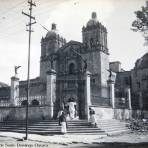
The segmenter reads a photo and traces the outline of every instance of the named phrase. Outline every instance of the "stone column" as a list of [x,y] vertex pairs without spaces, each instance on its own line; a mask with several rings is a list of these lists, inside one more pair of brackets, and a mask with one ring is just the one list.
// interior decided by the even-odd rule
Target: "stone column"
[[91,94],[90,81],[90,74],[91,76],[90,72],[86,71],[85,76],[85,91],[84,89],[85,93],[84,91],[85,101],[85,115],[86,119],[90,120],[89,119],[89,107],[91,104]]
[[140,91],[139,94],[139,106],[142,111],[143,108],[143,100],[142,95],[142,91]]
[[139,101],[140,113],[140,117],[137,118],[143,118],[143,98],[142,91],[140,89],[139,96]]
[[115,93],[114,89],[115,81],[111,80],[108,80],[109,92],[109,96],[111,100],[112,108],[115,109]]
[[127,87],[126,89],[128,102],[128,106],[130,110],[132,109],[131,100],[131,91],[130,87]]
[[129,119],[132,119],[132,110],[131,97],[131,91],[130,87],[127,87],[126,89],[128,102],[129,112]]
[[49,106],[49,118],[52,119],[54,114],[54,104],[53,103],[56,98],[56,71],[52,69],[48,71],[47,72],[47,84],[46,91],[47,99],[47,103]]
[[11,105],[16,106],[17,106],[17,98],[19,98],[19,78],[17,76],[13,76],[12,78],[11,76],[11,102],[10,100]]

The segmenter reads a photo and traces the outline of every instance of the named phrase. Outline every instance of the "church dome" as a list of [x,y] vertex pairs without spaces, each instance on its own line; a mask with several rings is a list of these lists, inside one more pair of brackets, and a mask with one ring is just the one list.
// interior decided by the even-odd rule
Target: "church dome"
[[96,12],[92,12],[92,18],[87,22],[87,26],[93,26],[98,24],[99,23],[97,19],[97,15]]
[[48,32],[46,35],[47,38],[50,37],[56,36],[58,33],[57,29],[56,28],[56,24],[54,22],[51,27],[51,30],[49,31]]
[[148,68],[148,53],[146,53],[143,57],[137,60],[135,64],[135,68],[139,69],[143,69]]
[[0,88],[4,87],[8,87],[8,85],[2,82],[0,82]]

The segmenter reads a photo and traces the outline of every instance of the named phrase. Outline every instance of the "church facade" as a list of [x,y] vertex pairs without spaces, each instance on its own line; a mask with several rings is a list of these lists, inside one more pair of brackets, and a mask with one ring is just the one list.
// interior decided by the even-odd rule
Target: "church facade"
[[[83,42],[71,41],[66,44],[66,40],[59,35],[56,30],[56,25],[52,23],[52,28],[50,32],[47,33],[46,37],[41,39],[41,51],[40,74],[40,80],[46,82],[46,74],[48,69],[55,70],[56,74],[56,91],[57,95],[56,99],[61,103],[63,102],[67,102],[70,97],[74,98],[76,100],[80,110],[83,108],[80,102],[83,102],[84,98],[85,98],[84,91],[85,86],[84,75],[86,71],[89,71],[91,75],[90,83],[91,91],[91,101],[95,103],[96,102],[108,105],[110,104],[108,88],[107,82],[109,74],[108,70],[109,68],[109,52],[107,46],[107,30],[102,24],[97,21],[96,13],[92,13],[92,18],[88,22],[86,26],[82,28],[82,34]],[[104,98],[106,102],[102,102]],[[100,97],[100,100],[96,99]]]
[[[88,107],[93,106],[100,117],[107,116],[111,118],[122,118],[124,119],[133,117],[137,117],[139,112],[143,114],[143,118],[147,116],[148,104],[147,98],[148,94],[146,90],[148,90],[147,83],[144,89],[141,76],[146,75],[148,68],[147,66],[145,71],[139,65],[139,70],[137,66],[140,62],[136,66],[132,71],[126,71],[122,70],[120,62],[109,62],[109,50],[107,44],[107,30],[97,19],[97,14],[93,11],[91,18],[86,25],[82,27],[82,42],[74,41],[66,42],[66,39],[59,35],[55,24],[52,24],[51,30],[47,32],[46,36],[41,39],[40,76],[30,80],[29,98],[30,118],[37,119],[56,118],[59,109],[64,108],[70,98],[76,102],[76,108],[79,118],[88,118]],[[0,89],[0,106],[5,110],[5,108],[11,108],[11,113],[15,119],[25,117],[26,94],[27,81],[20,81],[17,74],[11,78],[11,87],[2,85]],[[0,120],[10,118],[9,111],[2,111],[4,112]],[[140,85],[137,92],[136,85]],[[124,116],[122,112],[126,113]]]

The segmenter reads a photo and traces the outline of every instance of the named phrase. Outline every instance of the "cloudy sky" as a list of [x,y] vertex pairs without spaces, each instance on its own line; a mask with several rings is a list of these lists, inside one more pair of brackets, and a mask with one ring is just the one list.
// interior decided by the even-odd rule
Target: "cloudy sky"
[[[98,19],[101,23],[107,27],[108,33],[108,45],[110,53],[110,61],[121,61],[122,67],[126,70],[132,69],[137,58],[141,57],[145,53],[147,52],[146,47],[143,46],[144,42],[141,33],[136,33],[131,31],[131,24],[135,17],[134,11],[141,9],[141,6],[145,5],[145,0],[34,0],[37,6],[33,8],[33,14],[36,18],[37,24],[34,25],[33,28],[35,32],[32,33],[31,56],[31,78],[37,77],[39,74],[40,48],[40,43],[41,37],[46,35],[47,31],[42,28],[41,24],[50,30],[52,21],[53,23],[54,21],[57,25],[59,33],[63,35],[67,40],[74,40],[81,41],[81,30],[83,25],[86,25],[87,21],[90,19],[92,11],[96,11]],[[25,80],[27,77],[27,64],[28,42],[28,32],[25,31],[28,18],[21,14],[22,10],[25,12],[28,12],[28,7],[27,0],[0,0],[0,62],[0,81],[10,84],[10,77],[14,75],[14,65],[21,65],[19,72],[19,76],[21,80]]]

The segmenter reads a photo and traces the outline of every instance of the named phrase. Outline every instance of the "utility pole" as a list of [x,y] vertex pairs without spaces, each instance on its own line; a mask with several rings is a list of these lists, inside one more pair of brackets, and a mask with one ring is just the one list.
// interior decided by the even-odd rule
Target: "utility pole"
[[29,18],[29,22],[26,26],[29,28],[25,31],[28,31],[29,33],[29,37],[28,52],[28,67],[27,82],[27,97],[26,112],[26,137],[24,137],[24,140],[27,140],[28,138],[28,113],[29,99],[29,94],[30,80],[30,52],[31,38],[31,32],[33,32],[32,27],[32,25],[36,23],[35,19],[36,18],[32,16],[32,7],[37,5],[31,1],[33,0],[28,0],[29,6],[29,14],[26,13],[22,11],[22,14],[28,17]]

